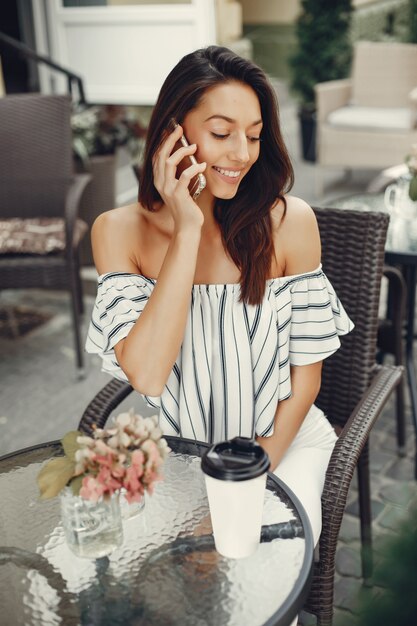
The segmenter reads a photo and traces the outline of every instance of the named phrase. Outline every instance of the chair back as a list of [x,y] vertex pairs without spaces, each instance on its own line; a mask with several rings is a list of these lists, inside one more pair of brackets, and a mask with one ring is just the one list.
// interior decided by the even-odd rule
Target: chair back
[[71,105],[69,96],[55,96],[35,94],[6,95],[0,99],[0,203],[2,218],[17,217],[52,217],[63,216],[64,212],[65,197],[72,178],[72,143],[70,118]]
[[322,242],[322,259],[323,269],[355,326],[352,332],[341,338],[342,347],[333,355],[324,361],[321,390],[316,403],[325,413],[332,424],[344,425],[369,385],[376,362],[376,353],[380,288],[384,263],[384,249],[389,218],[387,214],[380,212],[325,208],[315,208]]
[[359,106],[410,107],[409,93],[417,86],[417,44],[411,44],[392,42],[376,42],[360,41],[355,44],[352,73],[352,103]]

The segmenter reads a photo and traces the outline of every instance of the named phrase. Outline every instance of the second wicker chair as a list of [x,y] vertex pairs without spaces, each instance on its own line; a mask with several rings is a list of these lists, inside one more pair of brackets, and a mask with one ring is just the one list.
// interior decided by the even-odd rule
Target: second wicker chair
[[[74,333],[75,357],[78,373],[82,375],[83,361],[80,328],[80,315],[83,310],[82,289],[78,252],[81,240],[87,229],[86,224],[78,218],[78,209],[82,195],[91,177],[87,174],[73,175],[70,113],[71,103],[68,96],[58,96],[34,94],[22,94],[0,97],[0,202],[3,225],[17,221],[22,231],[14,234],[16,242],[22,241],[23,232],[30,231],[38,244],[40,239],[34,236],[41,228],[32,221],[55,222],[63,242],[62,248],[51,247],[58,236],[45,235],[43,248],[31,250],[27,245],[15,250],[10,250],[11,241],[6,237],[0,243],[0,290],[37,288],[69,291],[71,298],[71,309]],[[46,234],[49,227],[42,225]]]

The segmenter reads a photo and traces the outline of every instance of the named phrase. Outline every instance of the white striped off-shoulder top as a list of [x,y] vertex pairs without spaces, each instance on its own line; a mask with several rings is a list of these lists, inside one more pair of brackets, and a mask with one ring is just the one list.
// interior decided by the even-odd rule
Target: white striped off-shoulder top
[[[320,265],[316,270],[297,275],[269,279],[261,305],[249,305],[239,301],[240,284],[193,285],[191,304],[182,345],[161,397],[144,396],[145,401],[159,412],[160,425],[164,434],[181,436],[208,442],[218,441],[235,436],[271,435],[277,403],[291,396],[290,367],[310,364],[327,358],[340,347],[339,336],[350,332],[354,327]],[[146,305],[156,281],[137,274],[117,272],[101,275],[98,279],[98,291],[85,349],[102,357],[102,369],[116,378],[127,380],[117,361],[113,347],[122,339],[126,337]]]

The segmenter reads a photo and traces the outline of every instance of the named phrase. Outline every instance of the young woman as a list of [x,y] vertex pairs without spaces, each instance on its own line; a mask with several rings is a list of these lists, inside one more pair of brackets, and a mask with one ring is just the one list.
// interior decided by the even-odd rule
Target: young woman
[[[163,433],[213,442],[240,435],[255,436],[271,457],[271,469],[291,487],[307,509],[316,543],[321,529],[321,494],[326,470],[336,437],[329,423],[314,403],[320,387],[322,361],[340,346],[339,337],[354,328],[321,268],[319,232],[313,210],[301,199],[287,195],[293,181],[292,167],[280,131],[275,93],[260,68],[223,47],[210,46],[185,56],[165,79],[150,122],[138,203],[101,214],[93,226],[92,240],[95,263],[99,274],[98,293],[87,342],[87,351],[101,355],[105,372],[129,381],[158,412]],[[197,175],[204,173],[207,185],[196,200],[189,193]],[[180,144],[182,134],[189,140],[189,148]]]

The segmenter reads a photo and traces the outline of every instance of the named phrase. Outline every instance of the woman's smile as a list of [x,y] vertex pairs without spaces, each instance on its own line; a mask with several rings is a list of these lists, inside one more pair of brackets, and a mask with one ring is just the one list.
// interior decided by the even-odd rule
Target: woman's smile
[[218,166],[213,166],[212,168],[224,182],[228,184],[235,185],[240,181],[243,169],[233,170],[235,169],[216,167]]

